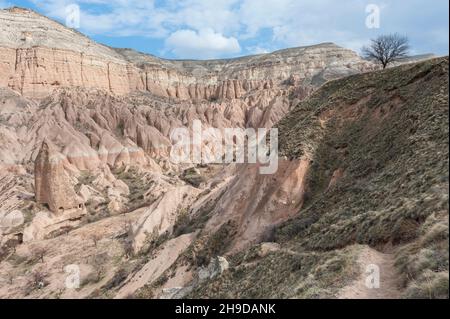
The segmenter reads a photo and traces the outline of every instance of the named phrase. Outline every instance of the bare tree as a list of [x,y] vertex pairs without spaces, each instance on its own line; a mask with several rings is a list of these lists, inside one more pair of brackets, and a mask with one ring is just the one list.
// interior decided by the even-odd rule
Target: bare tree
[[131,238],[125,238],[123,241],[123,247],[126,259],[134,256],[134,252],[133,241]]
[[10,285],[12,285],[14,282],[15,277],[16,279],[16,274],[11,271],[7,273],[6,278],[6,282]]
[[125,237],[131,237],[133,233],[133,225],[131,221],[127,219],[125,220],[124,220],[121,226],[121,235]]
[[106,271],[106,267],[105,266],[107,262],[107,255],[103,253],[104,254],[98,254],[91,257],[92,258],[90,263],[93,267],[95,271],[95,277],[96,275],[95,281],[97,282],[101,280]]
[[391,34],[389,35],[382,35],[376,38],[371,40],[370,46],[366,46],[362,48],[362,52],[363,56],[367,58],[376,60],[381,63],[384,70],[388,64],[394,61],[399,58],[407,56],[409,48],[408,39],[406,36],[402,36],[398,34]]
[[94,233],[89,236],[89,237],[92,242],[93,242],[95,248],[96,247],[97,247],[98,242],[102,239],[102,236],[98,235],[100,234]]

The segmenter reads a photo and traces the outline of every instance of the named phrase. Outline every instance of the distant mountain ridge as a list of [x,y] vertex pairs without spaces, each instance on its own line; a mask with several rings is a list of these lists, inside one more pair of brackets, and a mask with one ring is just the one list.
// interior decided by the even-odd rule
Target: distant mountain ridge
[[[311,46],[282,50],[267,54],[230,59],[201,61],[191,60],[168,60],[126,49],[114,49],[97,43],[77,31],[67,28],[61,24],[27,9],[13,8],[0,11],[0,27],[3,31],[0,35],[0,85],[7,86],[28,96],[43,97],[57,87],[79,86],[89,88],[105,89],[115,94],[124,94],[136,91],[148,91],[159,96],[186,99],[201,99],[220,98],[229,89],[225,82],[231,80],[239,80],[238,87],[232,87],[233,91],[246,91],[243,81],[263,83],[269,81],[280,83],[295,74],[302,79],[310,78],[325,68],[337,68],[340,75],[351,74],[375,68],[373,64],[362,59],[356,53],[329,43]],[[232,92],[228,95],[236,97],[240,93]],[[172,88],[176,88],[176,92],[172,92]]]

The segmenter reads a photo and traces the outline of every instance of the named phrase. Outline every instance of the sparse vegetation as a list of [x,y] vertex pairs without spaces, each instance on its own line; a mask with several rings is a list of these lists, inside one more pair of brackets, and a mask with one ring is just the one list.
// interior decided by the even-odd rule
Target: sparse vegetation
[[142,256],[150,256],[155,251],[164,243],[172,237],[170,231],[166,231],[160,235],[157,229],[153,229],[155,230],[151,233],[146,233],[146,238],[142,248],[140,249],[140,253],[138,253]]
[[130,192],[128,198],[128,207],[127,211],[130,212],[142,207],[149,205],[151,203],[151,199],[146,198],[145,194],[153,183],[152,181],[147,181],[143,174],[139,172],[138,168],[132,167],[123,167],[113,172],[117,177],[125,182],[129,188]]
[[[282,152],[293,158],[302,155],[297,151],[315,147],[314,156],[307,180],[311,198],[298,217],[279,228],[276,235],[279,241],[286,241],[296,237],[302,238],[303,245],[313,249],[328,249],[339,248],[356,242],[372,245],[377,245],[389,242],[399,244],[416,239],[420,225],[432,212],[449,209],[444,195],[448,179],[448,149],[444,145],[448,143],[448,131],[446,74],[449,62],[444,59],[430,61],[416,65],[404,66],[382,72],[355,76],[326,84],[324,88],[306,102],[300,105],[280,125]],[[321,129],[317,117],[326,112],[345,112],[335,105],[348,105],[358,117],[351,121],[330,121],[325,129]],[[297,112],[301,113],[311,130],[315,130],[314,138],[308,140],[308,145],[304,145],[304,140],[293,135],[291,130],[303,132],[296,124],[289,122],[297,118]],[[340,167],[346,172],[335,188],[327,190],[332,172]],[[419,78],[418,74],[430,74],[441,75],[429,80]],[[378,119],[382,110],[390,110],[390,114]],[[378,96],[391,96],[385,101],[377,100]],[[402,108],[401,112],[391,111],[395,108]],[[427,81],[426,90],[421,81]],[[440,142],[430,144],[426,140]]]
[[129,274],[127,270],[123,268],[121,268],[117,271],[116,271],[114,275],[102,288],[105,291],[110,291],[116,288],[122,284],[128,276],[128,274]]
[[43,246],[34,246],[32,249],[32,259],[39,262],[44,263],[44,258],[47,254],[49,249]]
[[449,248],[448,229],[448,215],[444,212],[431,214],[422,225],[419,230],[420,237],[418,242],[411,243],[401,248],[397,254],[396,259],[396,266],[400,269],[399,273],[402,274],[402,283],[406,290],[405,297],[410,298],[449,298],[448,287]]
[[103,238],[98,234],[94,233],[90,235],[89,238],[92,242],[94,246],[94,247],[98,248],[97,247],[98,242]]
[[134,251],[133,242],[131,238],[127,237],[123,240],[123,247],[125,255],[126,258],[130,258],[134,256]]
[[184,171],[183,172],[180,177],[180,179],[181,179],[193,186],[197,188],[204,182],[204,178],[202,176],[198,171],[196,168],[192,167]]
[[93,267],[95,276],[92,278],[94,278],[94,282],[98,282],[102,279],[105,274],[106,270],[105,265],[107,260],[107,256],[103,253],[100,254],[92,255],[90,263]]
[[91,185],[95,179],[95,176],[90,173],[92,172],[86,171],[81,171],[80,175],[78,178],[78,182],[75,186],[75,191],[78,193],[82,185]]
[[6,277],[6,282],[8,285],[12,285],[14,282],[14,280],[16,276],[13,272],[9,272]]
[[191,226],[190,228],[191,220],[188,210],[183,210],[177,215],[177,219],[174,225],[173,230],[173,237],[177,237],[184,234],[189,233],[192,231]]
[[[187,297],[234,298],[316,298],[331,297],[354,276],[356,243],[380,249],[386,245],[392,246],[397,253],[395,266],[403,278],[403,296],[410,298],[448,298],[448,58],[442,58],[371,73],[357,75],[327,83],[309,99],[301,103],[278,124],[281,154],[293,160],[305,157],[312,159],[306,181],[308,197],[299,215],[275,228],[273,239],[283,247],[280,251],[273,252],[261,258],[254,248],[229,258],[232,266],[225,275],[203,282]],[[217,240],[208,240],[203,249],[192,249],[193,253],[206,256],[220,251],[208,250]],[[333,187],[329,188],[331,177],[338,168],[344,172]],[[201,265],[208,258],[199,258]]]
[[197,245],[192,247],[191,254],[192,261],[195,265],[200,266],[204,266],[208,264],[211,258],[222,254],[228,247],[231,243],[236,232],[236,224],[232,221],[228,221],[221,226],[218,230],[211,234],[205,235],[201,240],[197,241]]
[[355,274],[354,256],[357,249],[351,247],[343,250],[337,250],[332,252],[320,253],[315,252],[293,253],[283,251],[273,252],[262,258],[252,253],[241,253],[239,257],[233,258],[233,264],[230,270],[212,280],[208,280],[194,288],[187,298],[201,298],[207,296],[211,298],[328,298],[333,297],[337,290],[353,278]]
[[134,251],[132,235],[133,235],[133,226],[130,220],[125,220],[122,225],[121,228],[121,233],[120,237],[122,238],[122,242],[123,248],[125,255],[126,258],[130,258],[134,256]]
[[[29,296],[39,298],[80,297],[105,298],[118,297],[131,291],[130,297],[143,298],[167,297],[210,298],[333,298],[364,276],[364,262],[378,259],[384,283],[389,282],[395,296],[410,298],[449,298],[448,163],[448,57],[388,69],[384,68],[407,52],[407,39],[394,35],[378,37],[364,53],[379,61],[385,70],[356,74],[333,82],[327,79],[374,68],[373,64],[331,44],[280,52],[232,61],[186,62],[163,61],[162,69],[157,66],[159,60],[120,50],[112,55],[131,67],[139,56],[138,69],[132,68],[131,86],[119,87],[111,81],[109,89],[60,88],[40,102],[31,96],[44,93],[49,82],[39,76],[39,84],[22,71],[22,84],[14,74],[5,82],[22,88],[12,94],[24,105],[15,105],[13,100],[2,101],[11,123],[2,123],[2,184],[0,189],[5,210],[19,209],[24,213],[25,223],[21,225],[11,216],[1,213],[2,233],[0,252],[3,297]],[[184,126],[195,131],[192,120],[201,119],[207,127],[269,127],[287,113],[278,123],[281,161],[279,171],[271,176],[256,176],[258,165],[196,165],[181,172],[186,166],[168,162],[171,139],[167,139],[174,127]],[[72,290],[62,286],[69,265],[78,265],[83,286]],[[56,152],[41,152],[46,161],[36,160],[35,186],[33,186],[34,159],[39,141],[45,136]],[[129,68],[117,67],[106,61],[109,80]],[[138,87],[148,87],[150,92],[117,93]],[[74,179],[75,167],[93,167],[92,171],[83,171]],[[76,182],[75,190],[87,203],[82,205],[71,189]],[[146,74],[140,85],[139,74],[156,71],[159,75]],[[193,83],[199,75],[206,86]],[[162,74],[171,77],[161,82],[156,77]],[[90,78],[86,74],[80,78],[85,85]],[[102,47],[101,56],[106,57],[109,49]],[[180,85],[171,86],[179,74]],[[42,62],[45,70],[46,58],[32,63]],[[34,201],[48,202],[42,206]]]
[[48,285],[48,281],[47,280],[48,274],[41,270],[37,269],[33,271],[24,288],[25,292],[24,290],[25,295],[29,295],[30,294],[34,291],[38,289],[41,289]]
[[[183,234],[191,233],[195,231],[203,228],[211,216],[211,212],[212,212],[215,204],[215,200],[210,200],[204,204],[197,212],[193,213],[190,212],[189,209],[185,209],[179,213],[176,221],[173,228],[173,237],[179,236]],[[200,194],[199,197],[200,197],[204,194]]]

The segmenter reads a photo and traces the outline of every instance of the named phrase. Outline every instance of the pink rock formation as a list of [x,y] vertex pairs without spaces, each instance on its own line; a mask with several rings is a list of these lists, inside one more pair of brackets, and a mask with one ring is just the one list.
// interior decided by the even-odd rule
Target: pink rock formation
[[48,141],[44,140],[35,162],[35,191],[36,201],[39,203],[48,205],[49,209],[54,212],[61,212],[68,209],[77,208],[82,208],[83,204],[75,192],[66,175],[63,162],[64,158],[60,153],[56,151],[52,145]]
[[[164,288],[177,292],[182,285],[187,287],[199,277],[198,265],[191,263],[199,247],[228,222],[233,226],[223,253],[228,254],[269,239],[272,228],[298,215],[308,197],[309,181],[316,145],[306,138],[302,158],[295,159],[280,158],[277,172],[270,175],[259,175],[260,164],[200,165],[194,168],[202,178],[194,187],[186,184],[181,172],[194,165],[172,163],[169,155],[172,150],[171,132],[176,128],[193,129],[193,120],[199,120],[204,128],[271,128],[290,111],[328,80],[374,69],[374,65],[360,58],[356,53],[329,43],[277,51],[272,53],[225,60],[199,61],[171,61],[125,49],[113,49],[96,43],[79,33],[32,11],[15,8],[0,11],[0,277],[5,278],[20,269],[11,284],[0,284],[0,297],[23,298],[27,276],[40,265],[51,275],[48,286],[36,290],[29,296],[43,298],[92,297],[122,276],[125,270],[134,269],[119,286],[112,288],[119,297],[126,297],[144,287],[151,287],[152,296],[164,295],[164,290],[157,292],[152,285],[173,266]],[[61,271],[69,261],[100,274],[101,270],[85,264],[95,257],[105,257],[99,266],[107,269],[102,280],[84,280],[80,289],[65,289],[66,273]],[[29,254],[36,241],[51,252],[41,264],[13,262]],[[257,252],[261,257],[276,252],[290,254],[289,248],[265,242]],[[15,259],[2,259],[3,244],[19,237]],[[131,255],[147,247],[152,257],[139,271],[140,262]],[[343,168],[332,173],[329,190],[333,190],[345,176]],[[354,104],[337,118],[346,119],[355,112]],[[317,124],[326,129],[328,115],[320,114]],[[51,213],[35,202],[47,205]],[[365,104],[368,100],[362,99],[356,106]],[[167,235],[175,237],[167,241]]]
[[82,35],[32,11],[11,9],[0,11],[0,24],[3,30],[0,36],[0,86],[7,86],[27,96],[44,97],[56,88],[77,86],[87,88],[103,89],[116,94],[124,94],[136,91],[148,91],[157,96],[188,100],[235,99],[240,98],[250,91],[275,88],[295,73],[301,82],[315,76],[335,78],[343,74],[349,74],[373,68],[372,64],[359,58],[354,52],[329,43],[315,46],[278,51],[271,54],[254,56],[230,60],[200,61],[170,61],[143,54],[130,50],[115,50],[96,43]]

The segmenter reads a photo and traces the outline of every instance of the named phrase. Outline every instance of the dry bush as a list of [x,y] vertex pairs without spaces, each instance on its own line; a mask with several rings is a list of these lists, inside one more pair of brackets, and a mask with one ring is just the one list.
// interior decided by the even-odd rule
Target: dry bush
[[94,247],[97,247],[98,242],[103,238],[98,234],[96,233],[89,235],[89,238],[92,242],[94,245]]
[[105,275],[106,269],[105,264],[106,266],[107,259],[107,255],[105,254],[97,254],[93,256],[92,255],[90,263],[94,269],[95,278],[94,279],[95,282],[99,282],[103,277]]
[[125,253],[125,257],[128,258],[133,257],[134,255],[133,240],[130,238],[125,238],[123,242],[123,248]]
[[122,223],[121,228],[121,236],[127,237],[127,238],[132,236],[133,232],[133,225],[131,221],[130,220],[126,220]]
[[44,263],[44,258],[47,254],[49,249],[43,246],[33,246],[31,250],[32,256],[32,260],[36,262],[36,261],[39,262]]
[[36,269],[31,273],[31,277],[28,280],[25,286],[25,294],[28,295],[34,291],[38,289],[41,289],[48,285],[48,281],[47,280],[48,274],[42,270]]

